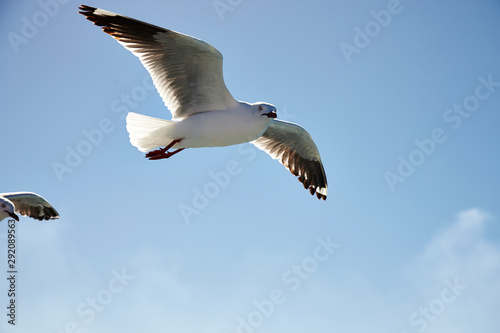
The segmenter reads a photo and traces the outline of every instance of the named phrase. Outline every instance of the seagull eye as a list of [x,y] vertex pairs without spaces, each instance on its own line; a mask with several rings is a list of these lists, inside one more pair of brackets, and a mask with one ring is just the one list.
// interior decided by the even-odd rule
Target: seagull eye
[[258,106],[258,110],[261,111],[263,110],[263,107],[262,106]]

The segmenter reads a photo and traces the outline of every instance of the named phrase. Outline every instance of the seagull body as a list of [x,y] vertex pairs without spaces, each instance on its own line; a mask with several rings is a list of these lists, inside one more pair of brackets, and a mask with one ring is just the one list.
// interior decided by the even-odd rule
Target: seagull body
[[14,218],[18,222],[19,218],[16,214],[16,212],[23,216],[27,216],[39,220],[45,220],[56,219],[60,217],[58,213],[50,203],[40,195],[30,192],[14,192],[10,193],[0,193],[0,221],[8,217]]
[[227,89],[223,79],[221,53],[208,43],[193,37],[104,10],[82,5],[80,13],[113,37],[122,45],[138,57],[150,74],[157,90],[172,115],[172,121],[150,117],[131,112],[127,115],[126,122],[131,144],[143,152],[147,152],[146,157],[152,160],[168,158],[186,148],[213,147],[227,146],[249,142],[268,153],[272,158],[277,159],[298,178],[305,188],[320,199],[326,200],[327,194],[327,180],[318,150],[310,135],[299,125],[276,119],[276,107],[268,103],[249,103],[235,100]]
[[[238,102],[235,108],[231,109],[196,113],[182,120],[175,122],[132,113],[127,114],[127,129],[130,134],[131,143],[141,151],[146,152],[154,148],[167,145],[178,138],[183,139],[175,144],[171,148],[185,148],[218,147],[227,146],[249,142],[259,138],[266,130],[271,122],[272,118],[260,115],[268,110],[273,110],[273,106],[260,103],[256,106],[243,102]],[[259,112],[259,105],[263,110]]]

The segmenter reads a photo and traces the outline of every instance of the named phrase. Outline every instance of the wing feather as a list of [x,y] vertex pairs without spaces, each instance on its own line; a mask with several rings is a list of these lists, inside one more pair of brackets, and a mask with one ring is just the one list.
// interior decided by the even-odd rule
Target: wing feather
[[83,5],[79,7],[81,15],[82,14],[105,32],[113,37],[121,44],[139,58],[152,77],[155,86],[167,107],[171,111],[173,120],[179,120],[199,112],[228,109],[234,107],[237,103],[228,90],[223,79],[222,62],[223,58],[220,52],[208,43],[190,36],[100,9]]
[[41,196],[37,194],[30,192],[15,192],[11,193],[4,193],[0,194],[2,196],[6,198],[14,203],[16,212],[24,216],[28,216],[35,219],[40,220],[45,220],[56,219],[60,217],[58,213],[52,205],[45,199]]
[[326,200],[327,194],[327,179],[318,149],[308,132],[299,125],[279,120],[273,120],[268,128],[261,137],[251,142],[269,155],[274,159],[279,160],[303,185],[313,195],[315,194],[320,199]]

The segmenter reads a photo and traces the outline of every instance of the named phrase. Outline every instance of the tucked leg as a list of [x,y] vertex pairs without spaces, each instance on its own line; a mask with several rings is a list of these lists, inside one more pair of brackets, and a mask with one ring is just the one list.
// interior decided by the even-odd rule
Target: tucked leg
[[145,156],[145,157],[150,159],[151,160],[156,160],[161,159],[168,158],[177,153],[181,151],[186,148],[181,148],[176,150],[172,152],[167,151],[177,143],[178,143],[183,139],[175,139],[177,140],[173,140],[170,144],[163,148],[148,152]]
[[161,159],[168,158],[181,151],[185,149],[186,148],[181,148],[171,152],[164,152],[160,154],[157,154],[153,156],[145,156],[149,158],[149,160],[157,160]]

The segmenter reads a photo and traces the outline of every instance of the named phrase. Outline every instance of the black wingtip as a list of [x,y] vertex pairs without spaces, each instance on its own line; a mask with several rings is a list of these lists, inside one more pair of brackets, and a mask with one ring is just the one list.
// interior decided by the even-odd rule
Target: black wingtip
[[[304,188],[305,189],[309,190],[310,194],[314,196],[316,193],[316,195],[319,200],[323,199],[322,200],[326,201],[327,196],[317,191],[317,186],[314,186],[312,183],[311,179],[307,179],[304,175],[301,175],[297,178],[299,182],[301,182]],[[326,185],[326,179],[325,181],[325,187]]]
[[80,10],[79,13],[86,16],[93,13],[97,8],[81,4],[78,8]]
[[77,8],[81,10],[78,13],[85,16],[86,19],[92,22],[96,25],[100,26],[102,26],[97,23],[98,19],[98,16],[93,13],[97,10],[97,8],[84,5],[81,5]]
[[316,195],[319,200],[321,200],[321,199],[325,201],[326,201],[327,196],[322,194],[318,192],[316,192]]

